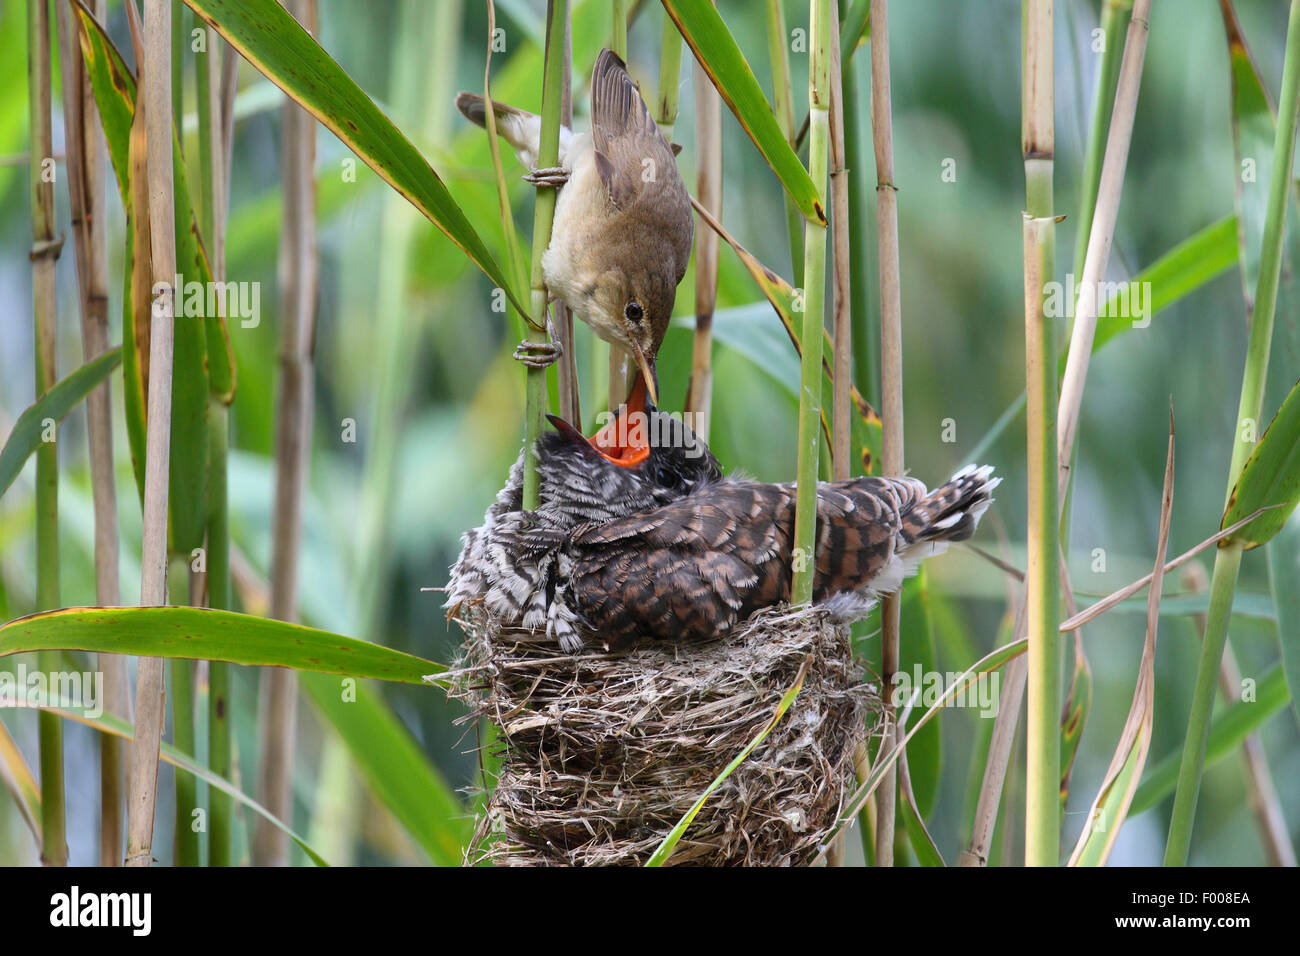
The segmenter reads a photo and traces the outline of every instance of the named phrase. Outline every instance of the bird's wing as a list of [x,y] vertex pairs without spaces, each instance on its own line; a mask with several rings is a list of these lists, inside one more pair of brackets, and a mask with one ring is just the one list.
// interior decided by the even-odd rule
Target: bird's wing
[[569,586],[583,615],[605,642],[614,646],[642,636],[673,640],[703,639],[727,630],[758,608],[788,598],[790,547],[794,500],[789,486],[737,482],[715,485],[698,494],[689,495],[653,511],[584,529],[572,537],[569,550],[576,556]]
[[592,77],[592,134],[596,166],[611,200],[618,208],[625,208],[645,190],[679,177],[673,153],[659,130],[620,58],[610,50],[603,50],[597,60]]
[[[583,529],[570,538],[570,550],[576,557],[570,586],[583,615],[611,647],[641,636],[677,640],[703,639],[725,631],[758,609],[790,598],[796,486],[725,480],[655,510]],[[912,479],[862,478],[819,485],[813,598],[820,603],[837,595],[861,593],[860,610],[868,607],[875,589],[888,592],[900,586],[906,566],[898,557],[904,514],[925,500],[925,486]]]
[[854,592],[869,584],[887,568],[894,554],[900,526],[899,512],[901,503],[917,494],[924,495],[924,485],[911,479],[858,478],[846,481],[822,483],[819,487],[814,598],[821,600],[837,593]]

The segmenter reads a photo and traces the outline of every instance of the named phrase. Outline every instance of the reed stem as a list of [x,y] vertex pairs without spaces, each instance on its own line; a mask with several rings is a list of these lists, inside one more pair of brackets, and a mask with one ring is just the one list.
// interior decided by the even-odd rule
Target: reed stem
[[[229,407],[215,398],[209,401],[208,443],[209,447],[207,550],[207,597],[209,608],[231,609],[231,588],[227,469]],[[208,765],[212,772],[228,780],[232,779],[232,718],[231,711],[232,667],[228,662],[212,661],[208,665]],[[226,867],[234,864],[235,811],[233,798],[214,787],[209,787],[209,866]]]
[[678,106],[683,39],[672,18],[665,11],[661,48],[659,84],[655,120],[664,136],[669,142],[673,141]]
[[[558,141],[563,93],[563,68],[565,25],[568,19],[568,0],[548,0],[546,42],[538,168],[553,167],[558,163]],[[546,327],[547,295],[541,261],[550,240],[556,201],[556,190],[541,189],[536,197],[532,243],[530,321],[528,341],[543,344],[547,339]],[[529,367],[526,380],[525,447],[532,448],[542,431],[546,397],[546,370]],[[536,459],[530,454],[525,456],[525,465],[522,503],[525,510],[535,508],[539,499]]]
[[[173,658],[168,663],[172,717],[172,741],[177,750],[193,758],[197,754],[196,741],[194,661]],[[175,802],[174,813],[173,852],[174,866],[193,867],[200,865],[201,844],[200,831],[195,828],[195,811],[198,805],[198,780],[192,774],[176,773],[174,777]],[[173,595],[190,593],[189,604],[198,606],[201,596],[193,593],[187,556],[172,555],[169,590]]]
[[[57,315],[55,266],[63,241],[55,238],[54,171],[51,110],[50,18],[48,0],[28,0],[28,66],[30,142],[29,160],[33,246],[31,252],[33,283],[35,381],[38,400],[56,383]],[[58,453],[56,432],[38,446],[36,454],[36,601],[38,610],[51,610],[60,607],[58,529]],[[42,861],[49,866],[66,866],[67,854],[62,717],[43,710],[38,715],[38,740],[42,802]],[[61,668],[59,651],[38,654],[38,668],[51,677]]]
[[[902,396],[901,274],[892,133],[892,99],[889,52],[888,0],[873,0],[870,7],[871,33],[870,48],[872,81],[871,114],[876,172],[881,345],[882,447],[883,475],[900,478],[904,473],[904,414]],[[897,774],[892,762],[877,789],[876,866],[893,866],[897,783]],[[881,600],[882,642],[880,678],[884,687],[891,687],[899,665],[899,637],[901,617],[901,595],[895,594]],[[886,733],[877,756],[877,764],[886,759],[895,746],[893,696],[885,694]]]
[[[717,296],[719,235],[714,229],[700,229],[695,240],[695,319],[691,376],[684,411],[697,413],[694,429],[704,441],[708,441],[712,391],[712,325]],[[704,69],[697,62],[694,66],[695,122],[697,164],[697,200],[719,222],[722,212],[722,180],[721,99]]]
[[[168,491],[175,290],[171,287],[176,269],[172,151],[171,54],[171,3],[167,0],[145,0],[143,90],[136,107],[145,109],[148,181],[148,215],[150,224],[151,280],[159,291],[153,301],[151,324],[141,575],[141,606],[163,606],[166,602]],[[137,664],[136,715],[129,776],[127,866],[147,866],[151,863],[160,741],[164,722],[164,684],[162,660],[142,657]]]
[[[195,668],[191,661],[174,659],[168,665],[172,711],[172,733],[174,745],[183,753],[192,757],[196,756],[195,693]],[[175,866],[198,866],[200,862],[200,833],[193,827],[198,796],[198,780],[190,774],[174,774],[174,830],[173,853]],[[181,3],[173,8],[171,58],[173,116],[179,119],[184,115],[184,97],[185,63],[189,52],[186,24],[188,9]],[[168,593],[189,595],[188,603],[195,605],[201,602],[193,573],[187,573],[186,556],[172,555],[173,576]],[[183,151],[185,141],[182,135],[178,140]]]
[[[1273,329],[1300,108],[1300,0],[1293,0],[1290,10],[1267,210],[1256,293],[1224,503],[1232,498],[1233,489],[1262,429],[1259,425]],[[1167,867],[1187,865],[1195,814],[1208,739],[1215,689],[1224,653],[1233,598],[1243,552],[1241,541],[1230,539],[1217,549],[1210,587],[1210,602],[1181,761],[1164,862]]]
[[[821,381],[823,353],[826,246],[827,224],[809,219],[805,224],[804,265],[805,282],[798,440],[797,490],[793,564],[792,603],[810,603],[813,596],[819,458],[821,443]],[[810,0],[810,66],[809,89],[810,117],[809,174],[821,197],[825,195],[829,156],[828,143],[830,99],[830,44],[835,40],[831,33],[830,0]]]
[[[203,233],[212,251],[211,266],[214,282],[226,281],[224,248],[229,188],[229,166],[233,136],[233,99],[237,77],[238,54],[208,27],[206,59],[198,70],[207,74],[206,95],[199,102],[201,158],[203,189],[201,204],[210,227]],[[231,582],[227,463],[229,446],[229,397],[212,395],[209,400],[208,432],[207,605],[219,609],[231,609]],[[233,779],[232,666],[224,661],[209,661],[208,666],[207,724],[209,769],[227,780]],[[233,798],[215,788],[209,788],[209,867],[233,866],[239,857],[235,847],[235,808]]]
[[[81,55],[72,5],[60,2],[55,6],[59,37],[59,53],[62,79],[69,201],[75,249],[84,361],[90,362],[108,349],[107,233],[104,225],[106,150],[93,93]],[[96,602],[100,607],[120,605],[119,559],[110,388],[107,380],[86,396],[87,426],[94,515],[94,547]],[[122,823],[125,813],[125,741],[105,733],[99,737],[100,767],[99,866],[114,867],[122,864]],[[97,667],[103,675],[105,711],[129,721],[129,692],[125,660],[121,655],[98,654]],[[96,17],[103,18],[104,0],[90,7]]]
[[[310,466],[313,396],[313,353],[319,265],[316,238],[316,121],[306,110],[287,100],[282,109],[281,179],[285,205],[279,267],[281,296],[280,369],[275,442],[276,478],[272,523],[271,592],[270,616],[286,622],[298,621],[298,574],[302,533],[302,503]],[[291,820],[293,805],[292,785],[297,725],[297,674],[284,667],[264,671],[266,710],[263,718],[259,792],[263,803],[278,819]],[[253,846],[254,861],[261,865],[286,865],[290,848],[284,831],[264,820],[259,825]],[[285,7],[312,36],[317,32],[316,0],[285,0]]]
[[1053,6],[1051,0],[1025,0],[1022,140],[1026,179],[1026,213],[1024,217],[1024,299],[1027,400],[1028,549],[1026,577],[1027,671],[1026,866],[1056,866],[1059,860],[1060,820],[1059,788],[1060,778],[1059,536],[1056,441],[1057,359],[1054,318],[1045,314],[1043,289],[1054,273],[1053,167],[1054,163]]
[[[793,148],[797,149],[792,84],[789,57],[789,42],[782,0],[768,0],[766,9],[767,17],[767,29],[774,95],[773,108],[783,135]],[[795,202],[787,195],[785,201],[793,279],[793,285],[797,288],[803,287],[803,237],[804,219]]]
[[1121,42],[1133,0],[1103,0],[1100,23],[1103,45],[1098,68],[1097,87],[1082,175],[1073,274],[1079,276],[1083,273],[1091,228],[1097,201],[1103,160],[1107,142],[1112,108],[1115,98],[1123,50]]
[[[832,106],[829,125],[831,158],[830,172],[833,226],[833,383],[833,480],[849,479],[852,470],[850,404],[852,382],[851,261],[849,210],[851,181],[846,168],[845,123],[841,45],[831,44],[831,84]],[[838,9],[832,9],[834,32],[838,35]]]
[[[850,249],[856,251],[850,262],[850,310],[852,325],[853,380],[872,407],[879,407],[879,361],[880,333],[878,312],[870,306],[870,278],[874,264],[874,247],[870,240],[868,203],[849,202],[848,223]],[[843,98],[845,161],[851,196],[862,195],[867,158],[862,139],[861,110],[856,69],[842,51],[840,92]],[[854,463],[854,471],[861,471],[859,463]]]

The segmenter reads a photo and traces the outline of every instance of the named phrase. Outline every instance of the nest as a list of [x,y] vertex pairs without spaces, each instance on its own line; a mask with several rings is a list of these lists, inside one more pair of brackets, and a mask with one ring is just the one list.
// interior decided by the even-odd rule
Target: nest
[[707,800],[667,862],[700,865],[798,865],[813,860],[852,789],[854,751],[879,712],[878,700],[853,656],[848,631],[820,609],[779,607],[760,611],[724,639],[678,648],[652,644],[619,654],[563,655],[544,635],[501,626],[476,610],[460,622],[466,631],[465,656],[451,693],[471,705],[470,720],[483,715],[499,728],[500,773],[465,861],[509,865],[638,865],[644,863],[713,780],[771,721],[781,699],[807,667],[799,697],[769,735]]

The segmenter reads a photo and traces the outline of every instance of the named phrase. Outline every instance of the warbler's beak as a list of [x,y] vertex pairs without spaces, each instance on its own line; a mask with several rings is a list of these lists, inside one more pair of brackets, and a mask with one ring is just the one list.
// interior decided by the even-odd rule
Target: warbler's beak
[[641,375],[644,379],[650,403],[658,408],[659,403],[657,395],[657,375],[653,364],[642,349],[636,342],[632,340],[631,345],[632,353],[640,369]]

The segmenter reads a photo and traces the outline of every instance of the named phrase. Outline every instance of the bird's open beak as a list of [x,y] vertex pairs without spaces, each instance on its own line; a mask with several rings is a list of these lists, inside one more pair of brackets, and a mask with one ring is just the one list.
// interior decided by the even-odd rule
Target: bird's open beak
[[645,383],[649,398],[651,404],[657,407],[659,403],[657,393],[657,376],[653,366],[642,349],[635,341],[631,341],[631,350],[640,369],[641,376]]
[[613,420],[589,439],[583,437],[577,429],[563,419],[553,415],[547,416],[560,433],[570,440],[588,443],[600,456],[620,467],[635,468],[648,459],[650,450],[648,427],[647,385],[644,376],[638,376],[628,400],[620,406]]

